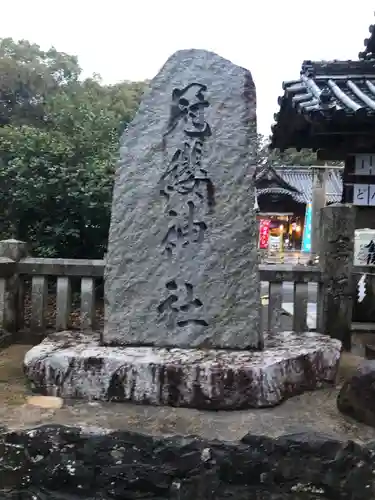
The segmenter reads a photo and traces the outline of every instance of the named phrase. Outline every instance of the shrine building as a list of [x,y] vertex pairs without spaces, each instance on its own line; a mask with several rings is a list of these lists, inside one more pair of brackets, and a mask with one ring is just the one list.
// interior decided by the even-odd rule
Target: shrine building
[[283,83],[283,94],[278,101],[280,107],[275,116],[276,123],[272,126],[271,148],[283,151],[293,147],[299,151],[306,148],[315,151],[320,161],[339,160],[344,162],[341,202],[356,205],[356,227],[375,228],[375,218],[371,208],[375,205],[375,26],[370,26],[370,37],[365,40],[365,49],[359,55],[358,60],[338,61],[304,61],[298,79]]
[[[259,221],[265,219],[270,221],[270,228],[273,235],[278,235],[280,230],[284,232],[285,236],[292,240],[295,248],[299,249],[301,245],[307,204],[311,203],[313,186],[313,175],[311,167],[301,166],[276,166],[267,165],[257,173],[255,180],[258,210],[257,217]],[[328,204],[340,202],[342,197],[342,168],[336,168],[327,169],[326,196],[326,203]]]

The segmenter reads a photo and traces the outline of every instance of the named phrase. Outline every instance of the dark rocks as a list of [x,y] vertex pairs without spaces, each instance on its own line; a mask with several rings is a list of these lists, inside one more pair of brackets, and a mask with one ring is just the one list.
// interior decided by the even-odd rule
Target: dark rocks
[[[245,436],[242,441],[251,446],[252,450],[262,448],[269,458],[268,471],[269,479],[282,477],[285,484],[290,484],[292,490],[292,484],[298,481],[300,491],[319,491],[322,496],[326,495],[327,498],[371,498],[366,496],[366,490],[374,488],[372,471],[375,453],[352,442],[345,443],[324,434],[314,433],[287,434],[276,439],[251,436]],[[360,480],[365,482],[359,484]]]
[[208,500],[212,499],[305,500],[325,499],[372,500],[375,494],[374,451],[353,442],[341,442],[332,437],[313,433],[288,435],[277,438],[247,435],[240,442],[232,443],[205,440],[191,436],[186,437],[158,438],[125,431],[108,433],[92,432],[60,426],[44,426],[32,430],[4,433],[0,437],[0,483],[5,491],[0,494],[0,499],[38,499],[42,500],[63,499],[149,499]]
[[101,346],[96,334],[82,334],[75,332],[60,332],[45,339],[26,354],[24,362],[25,374],[36,389],[47,395],[55,395],[65,398],[80,398],[123,402],[128,401],[145,404],[178,406],[212,410],[272,407],[293,396],[308,390],[317,389],[334,382],[340,355],[341,345],[339,341],[313,332],[298,334],[290,332],[279,332],[277,336],[268,339],[264,350],[260,352],[199,349],[174,349],[147,347],[115,347]]
[[355,372],[344,384],[338,395],[337,402],[338,409],[343,413],[357,420],[370,426],[375,427],[375,361],[365,361],[360,364]]

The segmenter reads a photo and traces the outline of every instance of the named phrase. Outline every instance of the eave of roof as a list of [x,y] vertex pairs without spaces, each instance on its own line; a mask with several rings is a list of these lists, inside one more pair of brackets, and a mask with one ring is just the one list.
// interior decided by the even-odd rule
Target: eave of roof
[[359,53],[359,59],[355,61],[304,61],[300,73],[300,79],[283,83],[284,94],[278,98],[280,109],[274,116],[276,123],[272,126],[271,147],[283,150],[290,148],[304,149],[333,149],[337,151],[350,145],[345,134],[350,134],[351,146],[357,148],[375,148],[375,140],[371,139],[375,137],[375,25],[369,25],[370,36],[364,40],[364,50]]
[[304,61],[302,66],[300,80],[298,84],[287,82],[283,83],[284,96],[291,99],[293,107],[301,113],[318,117],[322,116],[332,118],[334,114],[338,113],[340,119],[347,115],[375,116],[375,61],[368,61],[346,61],[320,62]]
[[[307,167],[290,167],[281,166],[273,168],[277,176],[281,178],[285,183],[285,187],[266,187],[262,189],[257,188],[257,196],[276,194],[280,194],[289,196],[297,202],[306,204],[310,202],[312,197],[313,178],[311,169]],[[335,203],[341,201],[343,183],[341,169],[328,169],[328,174],[326,184],[326,195],[328,203]],[[291,187],[288,190],[287,186]]]
[[294,192],[294,191],[278,187],[271,187],[267,188],[257,189],[257,196],[258,198],[263,195],[271,195],[278,194],[286,196],[290,196],[293,199],[298,202],[301,202],[301,194]]
[[283,83],[284,94],[278,100],[280,108],[278,113],[274,116],[276,122],[272,127],[271,148],[286,149],[292,147],[304,147],[312,149],[320,148],[322,143],[322,137],[315,137],[316,133],[322,132],[322,125],[329,127],[330,131],[344,132],[349,125],[360,133],[361,129],[369,132],[369,127],[375,130],[375,60],[361,60],[359,61],[303,61],[299,79]]
[[[256,185],[258,185],[265,180],[270,182],[275,181],[278,185],[278,189],[283,189],[287,191],[292,191],[298,193],[298,190],[293,186],[288,183],[277,171],[272,165],[267,165],[256,175],[255,179]],[[271,189],[270,187],[266,189]]]

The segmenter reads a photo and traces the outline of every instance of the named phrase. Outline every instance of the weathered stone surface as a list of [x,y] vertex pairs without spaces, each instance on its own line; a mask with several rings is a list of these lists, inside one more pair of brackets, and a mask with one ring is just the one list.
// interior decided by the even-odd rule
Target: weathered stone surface
[[179,406],[207,409],[234,409],[268,407],[278,404],[288,397],[321,387],[334,381],[340,354],[341,345],[339,341],[316,333],[306,332],[299,335],[289,332],[280,332],[276,338],[267,339],[265,351],[241,351],[140,347],[108,347],[100,345],[98,337],[70,332],[63,332],[49,337],[26,354],[24,362],[26,376],[37,389],[48,395],[104,400],[127,401],[149,404]]
[[[18,273],[11,263],[16,264],[27,255],[27,246],[25,242],[12,239],[0,241],[0,260],[4,265],[8,265],[9,269],[5,273],[1,273],[2,278],[8,277],[6,281],[0,279],[0,325],[6,332],[4,340],[11,340],[11,333],[16,331],[23,326],[23,311],[20,311],[19,303],[21,290],[21,282]],[[12,267],[14,271],[10,274]]]
[[322,289],[321,294],[323,299],[320,304],[321,310],[318,310],[318,320],[317,329],[332,337],[340,339],[345,349],[349,351],[351,342],[351,330],[353,299],[352,273],[354,249],[355,207],[351,205],[334,204],[324,207],[321,211],[321,237],[319,261],[322,273]]
[[343,413],[354,418],[359,421],[368,425],[375,427],[375,361],[365,361],[358,366],[354,374],[346,381],[341,389],[337,399],[337,405],[339,410]]
[[201,50],[184,50],[173,55],[152,82],[135,118],[124,134],[121,149],[121,159],[115,183],[106,270],[106,322],[103,339],[104,344],[247,349],[262,347],[262,336],[259,324],[259,291],[256,219],[254,209],[253,173],[255,166],[254,155],[256,131],[256,103],[255,88],[250,72],[212,53]]
[[18,262],[27,256],[28,252],[27,244],[25,242],[13,239],[6,240],[0,240],[0,256],[3,258],[8,258],[16,262]]
[[302,439],[290,436],[275,439],[265,436],[248,435],[240,442],[207,441],[194,436],[156,437],[123,431],[113,432],[97,429],[84,429],[57,425],[40,427],[24,431],[2,432],[0,436],[0,451],[2,459],[0,463],[1,499],[31,498],[39,500],[66,499],[141,499],[217,500],[231,498],[238,500],[326,500],[331,499],[372,500],[375,494],[374,453],[371,449],[352,442],[342,442],[323,435],[307,435]]

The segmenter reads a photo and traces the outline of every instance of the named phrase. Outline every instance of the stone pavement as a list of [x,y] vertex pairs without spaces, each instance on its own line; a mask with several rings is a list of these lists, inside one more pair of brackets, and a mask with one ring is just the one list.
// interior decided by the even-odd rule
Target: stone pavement
[[58,424],[108,429],[122,429],[159,435],[197,435],[210,439],[217,439],[233,441],[239,439],[248,432],[261,435],[277,436],[286,433],[300,432],[306,430],[335,434],[345,439],[353,439],[361,442],[375,438],[375,429],[363,425],[341,415],[336,407],[337,388],[331,388],[308,393],[295,397],[272,409],[252,410],[229,412],[223,411],[211,412],[182,408],[145,406],[129,404],[70,401],[65,401],[61,409],[53,409],[40,408],[26,404],[11,408],[0,407],[0,417],[3,425],[11,429],[27,428],[44,424]]
[[[212,412],[181,408],[144,406],[131,404],[65,401],[61,408],[42,408],[27,404],[27,399],[31,394],[24,380],[22,368],[22,360],[30,345],[16,345],[0,350],[0,418],[3,426],[13,429],[28,428],[38,425],[54,423],[113,429],[124,429],[160,435],[187,434],[196,434],[210,439],[235,440],[240,438],[247,432],[276,436],[288,432],[298,432],[302,429],[307,429],[324,432],[332,432],[346,439],[354,439],[362,442],[375,438],[375,430],[341,415],[336,408],[336,398],[340,386],[320,390],[292,398],[277,407],[268,409],[236,411],[232,412],[220,411]],[[362,358],[345,354],[340,365],[339,380],[346,378]],[[284,315],[282,319],[282,329],[287,330],[291,329],[291,317]],[[263,307],[263,314],[267,313],[266,307]]]
[[[247,432],[277,436],[287,432],[298,432],[302,429],[334,433],[342,437],[362,441],[375,439],[375,430],[354,421],[341,415],[336,408],[337,387],[324,389],[294,397],[277,407],[269,409],[237,411],[232,412],[220,411],[213,412],[171,407],[156,407],[128,404],[73,401],[64,401],[62,408],[39,408],[26,403],[31,393],[23,380],[22,367],[23,354],[31,347],[27,345],[14,345],[0,351],[0,417],[2,425],[12,429],[29,428],[37,425],[48,424],[80,425],[93,428],[98,427],[110,429],[125,429],[158,435],[195,434],[211,439],[234,440],[241,438]],[[283,317],[284,326],[288,326],[289,317]]]

